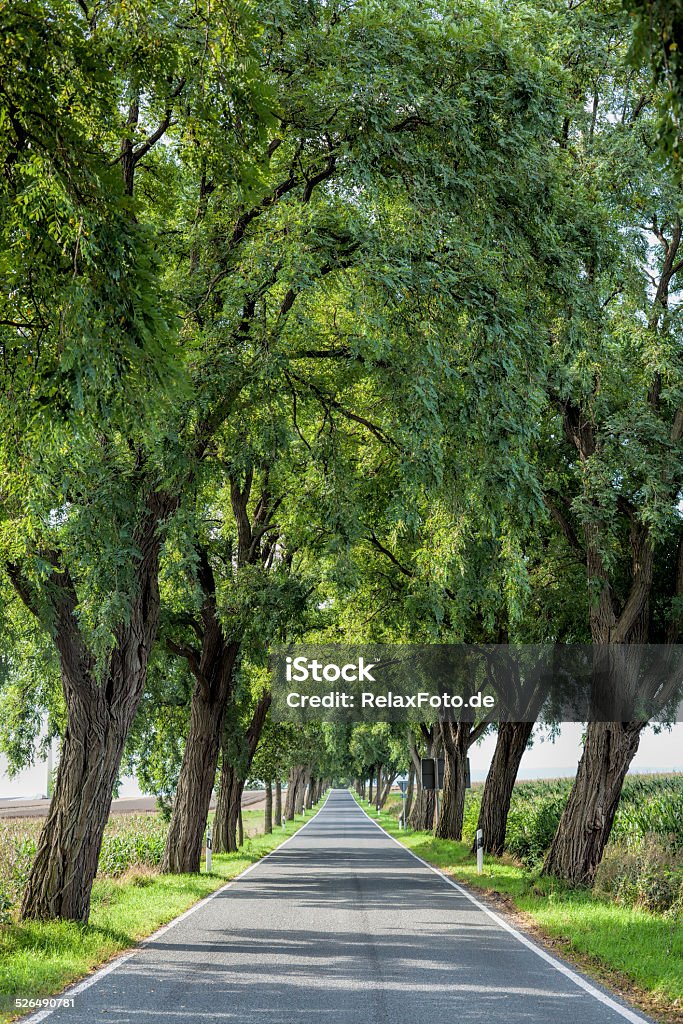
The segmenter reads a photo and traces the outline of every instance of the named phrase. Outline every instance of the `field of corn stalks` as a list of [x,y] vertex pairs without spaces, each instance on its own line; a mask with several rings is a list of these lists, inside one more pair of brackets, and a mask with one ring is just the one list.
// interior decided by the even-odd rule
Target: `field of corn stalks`
[[[655,836],[662,847],[676,855],[683,852],[683,774],[670,775],[634,775],[626,778],[610,841],[634,849],[645,840]],[[548,848],[558,824],[571,786],[571,779],[522,781],[515,786],[508,822],[506,847],[512,855],[527,863],[531,864],[541,859]],[[482,789],[478,787],[468,791],[463,839],[470,842],[474,839]]]
[[[98,875],[102,877],[116,878],[135,867],[154,867],[161,862],[168,825],[157,814],[112,815],[106,828],[101,850]],[[2,819],[0,823],[0,925],[10,920],[20,901],[35,852],[42,821],[37,819]]]

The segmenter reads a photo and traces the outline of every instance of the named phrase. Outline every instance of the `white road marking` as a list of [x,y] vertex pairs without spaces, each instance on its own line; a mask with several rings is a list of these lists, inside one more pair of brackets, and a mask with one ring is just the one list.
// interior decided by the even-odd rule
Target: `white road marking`
[[[331,789],[322,807],[293,834],[272,850],[225,884],[197,902],[186,911],[138,943],[134,949],[120,956],[105,966],[97,970],[82,981],[66,989],[53,998],[65,999],[78,995],[92,986],[134,957],[141,949],[155,941],[175,926],[242,879],[253,870],[282,849],[312,823],[325,807],[329,799]],[[58,1007],[45,1009],[21,1019],[22,1024],[38,1024],[52,1014]]]
[[351,800],[372,824],[376,826],[383,834],[421,864],[437,875],[445,882],[468,900],[506,931],[516,938],[519,942],[553,967],[585,992],[632,1024],[652,1024],[647,1018],[639,1015],[617,1002],[560,961],[555,958],[520,932],[441,871],[421,858],[389,833],[371,817],[359,803],[349,794]]

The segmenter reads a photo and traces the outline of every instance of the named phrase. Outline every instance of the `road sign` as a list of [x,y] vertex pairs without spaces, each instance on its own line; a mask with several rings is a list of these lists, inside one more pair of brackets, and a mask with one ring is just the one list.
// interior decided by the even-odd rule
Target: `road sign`
[[397,781],[402,794],[406,794],[408,787],[408,780],[400,777]]
[[444,758],[421,758],[421,785],[423,790],[439,790],[443,788],[444,766]]
[[[422,789],[427,790],[443,790],[444,768],[444,758],[421,758],[421,781]],[[471,788],[471,778],[470,759],[466,758],[466,776],[465,785],[467,789]],[[398,785],[402,785],[400,779]]]

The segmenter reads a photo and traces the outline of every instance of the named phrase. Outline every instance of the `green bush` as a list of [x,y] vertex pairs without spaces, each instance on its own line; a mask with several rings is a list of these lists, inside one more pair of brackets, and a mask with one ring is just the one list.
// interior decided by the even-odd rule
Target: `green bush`
[[557,795],[550,795],[545,797],[536,796],[532,799],[518,798],[513,800],[508,818],[506,836],[506,848],[512,855],[528,865],[533,865],[542,859],[551,843],[559,822],[564,806],[565,798]]
[[622,842],[610,844],[596,874],[594,889],[595,895],[609,895],[614,902],[625,906],[638,907],[653,912],[670,912],[683,907],[683,855],[672,852],[668,843],[656,834],[645,835],[638,846]]

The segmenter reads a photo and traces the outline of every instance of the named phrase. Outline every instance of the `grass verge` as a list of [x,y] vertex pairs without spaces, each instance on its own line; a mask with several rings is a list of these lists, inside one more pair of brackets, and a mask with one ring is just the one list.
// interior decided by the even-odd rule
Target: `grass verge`
[[37,998],[54,995],[121,952],[132,947],[273,850],[302,827],[315,811],[299,817],[268,835],[263,833],[263,811],[243,811],[246,841],[238,853],[213,855],[212,873],[195,875],[160,875],[149,870],[133,868],[119,879],[101,879],[94,882],[90,919],[87,925],[70,922],[30,922],[0,926],[0,1021],[5,1022],[17,1016],[10,1008],[15,998]]
[[359,803],[381,827],[418,856],[485,897],[495,911],[513,915],[515,923],[562,956],[657,1019],[668,1024],[683,1022],[683,921],[679,918],[616,905],[594,895],[590,890],[572,890],[556,881],[540,877],[539,872],[526,869],[507,858],[485,857],[483,875],[477,875],[476,860],[467,844],[436,839],[430,833],[399,830],[397,816],[400,802],[377,817],[374,808],[353,794]]

